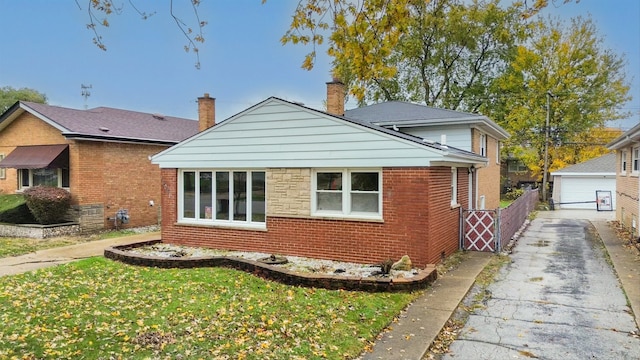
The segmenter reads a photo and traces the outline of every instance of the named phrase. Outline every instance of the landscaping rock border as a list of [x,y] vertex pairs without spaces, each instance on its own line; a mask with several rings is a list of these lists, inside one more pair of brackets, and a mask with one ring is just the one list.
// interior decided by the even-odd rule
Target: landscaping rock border
[[67,223],[46,225],[34,224],[10,224],[4,223],[0,224],[0,237],[19,237],[39,239],[44,239],[61,236],[76,235],[82,231],[81,227],[78,223],[72,222]]
[[434,266],[430,265],[411,278],[398,278],[343,276],[326,274],[294,272],[283,268],[251,260],[228,256],[216,256],[181,258],[160,257],[137,254],[127,251],[132,248],[162,243],[161,239],[109,247],[104,250],[104,257],[132,265],[165,268],[227,267],[247,272],[260,277],[289,285],[317,288],[323,288],[331,290],[341,290],[375,292],[406,292],[416,290],[425,289],[437,279],[437,272]]

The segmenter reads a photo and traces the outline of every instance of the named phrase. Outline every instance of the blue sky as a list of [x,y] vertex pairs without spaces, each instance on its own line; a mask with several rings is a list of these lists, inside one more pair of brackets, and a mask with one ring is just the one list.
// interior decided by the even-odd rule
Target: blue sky
[[[316,67],[310,72],[299,68],[304,56],[310,49],[300,46],[281,46],[280,39],[287,27],[298,0],[269,0],[263,6],[260,0],[205,0],[200,7],[200,16],[209,23],[204,29],[206,41],[200,48],[201,70],[195,68],[195,56],[183,50],[185,40],[168,13],[169,1],[138,0],[134,2],[140,10],[157,13],[146,20],[141,20],[125,0],[115,2],[125,4],[124,14],[110,17],[111,27],[99,29],[108,51],[99,50],[92,42],[93,34],[85,28],[88,20],[85,0],[74,1],[27,0],[0,0],[0,86],[27,87],[46,93],[50,104],[79,109],[85,107],[85,99],[81,96],[81,84],[92,85],[91,95],[86,102],[87,107],[106,106],[197,119],[197,98],[206,92],[216,99],[216,118],[220,121],[270,96],[275,96],[302,103],[312,108],[323,109],[326,92],[325,83],[330,80],[330,58],[320,49]],[[557,7],[552,4],[544,11],[567,19],[572,16],[591,14],[604,41],[603,46],[627,57],[627,74],[632,84],[633,101],[625,105],[625,110],[634,112],[633,118],[612,125],[628,128],[640,122],[640,0],[581,0],[578,4],[572,3]],[[176,0],[177,7],[185,21],[192,21],[187,0]]]

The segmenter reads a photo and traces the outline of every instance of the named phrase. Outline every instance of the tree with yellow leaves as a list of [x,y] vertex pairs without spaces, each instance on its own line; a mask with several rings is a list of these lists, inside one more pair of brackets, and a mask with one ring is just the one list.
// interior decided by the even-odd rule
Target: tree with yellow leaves
[[[550,170],[583,161],[601,154],[605,151],[604,144],[616,135],[603,129],[607,121],[625,118],[628,114],[619,110],[629,99],[629,88],[624,70],[625,59],[610,50],[602,48],[602,42],[591,19],[577,17],[568,24],[551,19],[537,22],[530,41],[518,47],[517,54],[508,71],[495,82],[496,92],[503,94],[483,110],[513,135],[505,144],[505,151],[511,154],[518,154],[528,167],[536,174],[540,174],[544,163],[545,130],[549,132],[549,158]],[[550,128],[545,128],[548,115]]]

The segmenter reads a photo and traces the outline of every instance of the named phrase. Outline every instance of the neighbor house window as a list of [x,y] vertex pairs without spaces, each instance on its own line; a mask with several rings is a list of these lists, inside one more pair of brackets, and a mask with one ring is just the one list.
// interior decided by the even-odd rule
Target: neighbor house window
[[320,215],[346,217],[377,218],[381,218],[382,212],[382,179],[381,172],[377,170],[355,170],[341,169],[339,170],[319,170],[314,173],[313,182],[313,211],[315,215]]
[[454,206],[458,204],[457,189],[457,168],[453,167],[451,169],[451,205]]
[[222,225],[243,225],[264,227],[266,217],[265,176],[265,171],[185,170],[181,172],[179,188],[180,189],[179,200],[180,215],[179,220],[196,223],[208,223]]
[[628,173],[627,172],[627,152],[628,151],[625,150],[621,151],[621,172],[624,174]]
[[508,172],[524,172],[528,170],[528,168],[523,162],[515,160],[512,160],[508,161]]
[[19,189],[23,190],[30,187],[39,186],[45,186],[65,188],[69,188],[69,169],[18,169],[18,182],[20,185]]
[[480,155],[483,156],[487,156],[487,138],[485,134],[481,134],[480,137]]
[[[4,168],[0,168],[0,179],[6,179],[6,169]],[[2,161],[3,160],[5,156],[4,154],[0,154],[0,161]]]
[[639,167],[638,160],[640,156],[640,147],[634,147],[632,150],[632,172],[636,173],[639,171]]

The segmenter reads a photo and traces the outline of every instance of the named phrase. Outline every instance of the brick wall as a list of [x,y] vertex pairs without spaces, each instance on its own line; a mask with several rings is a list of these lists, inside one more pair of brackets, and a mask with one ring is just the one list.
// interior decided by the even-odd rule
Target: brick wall
[[[29,113],[23,113],[20,117],[16,119],[8,126],[0,132],[0,154],[8,155],[18,146],[64,144],[69,142],[61,135],[60,131],[42,121]],[[17,169],[7,168],[5,178],[0,180],[0,192],[11,194],[18,190]],[[29,136],[24,135],[29,133]]]
[[[477,169],[478,188],[478,192],[477,196],[478,202],[477,206],[480,206],[480,196],[485,196],[485,209],[495,209],[499,207],[500,201],[500,164],[498,163],[496,147],[497,147],[497,139],[485,134],[487,139],[486,155],[488,158],[488,163],[486,167]],[[480,155],[480,137],[483,133],[476,129],[472,129],[472,151]]]
[[[165,149],[164,146],[83,141],[76,144],[77,151],[70,153],[70,158],[76,161],[71,163],[71,187],[79,205],[90,205],[103,204],[103,226],[110,229],[115,226],[112,218],[119,209],[127,209],[130,216],[130,223],[124,227],[132,227],[158,224],[158,219],[160,199],[160,168],[149,161],[148,157]],[[154,201],[154,206],[149,205],[150,200]]]
[[621,150],[616,151],[616,167],[617,171],[616,184],[616,218],[626,229],[631,230],[635,219],[636,227],[633,236],[637,236],[639,203],[639,181],[638,174],[632,174],[632,147],[630,146],[626,149],[627,157],[626,173],[621,171],[622,166],[621,161]]
[[[243,250],[333,259],[365,263],[379,262],[387,258],[397,259],[407,253],[417,266],[440,262],[442,255],[447,256],[458,249],[459,229],[459,208],[451,206],[451,172],[449,167],[430,168],[383,168],[383,222],[289,217],[272,215],[267,217],[267,230],[254,230],[234,229],[210,226],[177,225],[177,169],[162,169],[162,206],[164,210],[162,217],[162,238],[164,242],[233,250]],[[468,171],[460,168],[458,175],[459,202],[467,202],[468,190]]]

